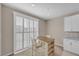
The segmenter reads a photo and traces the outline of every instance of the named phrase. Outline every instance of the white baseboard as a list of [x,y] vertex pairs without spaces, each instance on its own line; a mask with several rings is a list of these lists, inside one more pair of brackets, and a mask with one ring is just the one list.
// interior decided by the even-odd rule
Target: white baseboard
[[8,56],[14,53],[12,52],[10,53],[8,53],[1,56]]
[[8,53],[1,56],[8,56],[14,54],[12,53],[16,54],[26,50],[27,49],[22,49],[24,50],[21,50],[17,52],[13,53],[15,52]]
[[15,54],[19,53],[28,49],[29,49],[31,48],[26,48],[24,49],[13,53]]

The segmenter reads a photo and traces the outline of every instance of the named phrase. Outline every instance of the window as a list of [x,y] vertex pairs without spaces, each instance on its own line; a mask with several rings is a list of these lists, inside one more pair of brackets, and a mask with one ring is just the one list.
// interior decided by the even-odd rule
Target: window
[[39,21],[36,19],[32,19],[29,17],[24,16],[16,13],[17,14],[14,14],[15,17],[14,18],[15,22],[14,20],[14,38],[15,36],[14,43],[14,50],[15,52],[21,50],[25,48],[29,48],[32,47],[32,40],[37,38],[38,36],[38,25]]

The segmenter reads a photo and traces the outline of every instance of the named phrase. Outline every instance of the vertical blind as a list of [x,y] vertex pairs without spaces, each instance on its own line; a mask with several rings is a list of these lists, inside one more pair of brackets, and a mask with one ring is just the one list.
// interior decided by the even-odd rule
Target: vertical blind
[[33,19],[21,16],[17,15],[15,15],[15,20],[14,24],[15,26],[14,25],[15,29],[14,33],[15,31],[14,37],[15,35],[14,44],[14,51],[18,51],[23,49],[26,48],[31,48],[32,46],[32,40],[36,39],[38,36],[38,27],[39,21],[37,19]]

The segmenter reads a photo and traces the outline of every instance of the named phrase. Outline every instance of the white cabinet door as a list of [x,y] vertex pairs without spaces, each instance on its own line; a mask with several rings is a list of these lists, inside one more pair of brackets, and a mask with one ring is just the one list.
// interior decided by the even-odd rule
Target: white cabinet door
[[79,54],[79,41],[73,40],[72,44],[72,48],[71,51],[77,54]]
[[78,44],[79,42],[76,42],[76,40],[66,39],[64,39],[64,49],[71,52],[78,54],[79,52],[79,48]]
[[71,51],[72,47],[72,40],[66,39],[64,39],[64,49],[68,51]]
[[64,22],[64,31],[76,31],[74,32],[79,31],[79,15],[72,15],[74,16],[65,17]]
[[64,39],[64,49],[68,51],[72,52],[76,54],[79,54],[79,41],[77,40],[68,39]]
[[72,28],[71,21],[71,17],[68,17],[64,18],[64,31],[71,31],[71,26]]
[[79,15],[75,15],[73,16],[72,17],[72,31],[79,31]]

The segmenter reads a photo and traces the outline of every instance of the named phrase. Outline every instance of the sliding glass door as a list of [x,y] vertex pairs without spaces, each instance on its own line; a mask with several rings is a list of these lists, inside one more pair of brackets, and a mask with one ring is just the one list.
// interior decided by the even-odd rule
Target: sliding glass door
[[30,27],[29,22],[30,22],[29,19],[24,18],[24,48],[29,48],[30,35],[30,28],[29,25]]
[[31,43],[34,38],[33,35],[33,20],[30,20],[30,40],[29,43],[31,48],[32,44],[33,43]]
[[14,21],[15,19],[14,24],[14,51],[16,52],[20,50],[22,50],[26,48],[27,48],[27,49],[32,47],[32,40],[36,39],[38,36],[38,21],[34,19],[29,18],[21,16],[22,15],[16,15],[15,13],[15,16]]
[[38,33],[39,29],[38,31],[39,27],[38,29],[39,24],[38,26],[38,21],[35,20],[34,23],[34,28],[33,26],[34,31],[33,35],[34,33],[34,38],[35,40],[38,36]]
[[23,18],[18,16],[16,16],[15,20],[16,18],[15,27],[16,25],[15,30],[15,50],[19,50],[23,48],[22,46],[23,42],[22,43],[23,37]]

